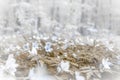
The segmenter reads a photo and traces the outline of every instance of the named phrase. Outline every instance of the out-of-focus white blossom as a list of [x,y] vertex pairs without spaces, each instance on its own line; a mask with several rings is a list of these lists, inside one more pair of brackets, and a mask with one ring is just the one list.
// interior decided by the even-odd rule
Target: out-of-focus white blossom
[[32,47],[32,49],[30,53],[32,55],[37,55],[37,49],[34,47]]
[[15,51],[16,47],[14,45],[10,45],[9,49],[12,51]]
[[70,65],[69,61],[63,61],[63,59],[59,65],[58,64],[57,70],[58,72],[62,72],[63,71],[68,72],[70,67]]
[[16,48],[16,49],[20,50],[21,48],[21,47],[17,45]]
[[75,58],[77,58],[77,55],[74,53],[71,55]]
[[109,40],[105,40],[107,39],[103,40],[104,45],[106,46],[106,50],[114,51],[114,47],[113,44],[110,44]]
[[57,41],[57,37],[55,36],[53,36],[52,39],[53,41]]
[[2,73],[0,73],[0,80],[16,80],[16,77],[14,76],[9,75]]
[[102,64],[105,70],[106,69],[110,69],[110,65],[112,65],[111,61],[110,63],[108,57],[107,59],[102,59]]
[[28,76],[30,80],[56,80],[53,76],[49,75],[45,67],[46,66],[38,66],[36,67],[31,69],[29,73],[29,76]]
[[16,80],[15,74],[16,70],[16,67],[18,67],[18,64],[16,64],[16,60],[14,58],[13,54],[10,54],[8,57],[8,58],[5,65],[1,65],[0,68],[0,80]]
[[64,56],[67,57],[69,55],[66,53],[64,53]]
[[75,74],[75,80],[85,80],[85,77],[81,76],[79,72],[76,71]]
[[6,68],[7,72],[8,70],[11,75],[15,75],[16,69],[18,66],[18,64],[16,64],[16,60],[14,58],[13,54],[10,54],[8,57],[8,58],[5,65],[5,70]]
[[62,70],[59,65],[57,68],[57,72],[60,73]]

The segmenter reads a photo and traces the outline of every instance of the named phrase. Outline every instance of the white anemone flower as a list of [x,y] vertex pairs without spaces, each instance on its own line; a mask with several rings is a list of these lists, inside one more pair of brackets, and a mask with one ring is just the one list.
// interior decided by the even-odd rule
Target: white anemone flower
[[63,61],[63,59],[59,65],[58,64],[57,71],[59,72],[64,71],[65,72],[69,72],[70,64],[70,62],[68,61]]
[[52,44],[49,42],[47,42],[45,46],[46,47],[44,47],[46,52],[50,52],[54,49],[50,48],[52,47]]
[[32,49],[30,53],[30,54],[34,56],[35,55],[37,55],[37,49],[34,47],[32,47]]
[[103,59],[102,62],[104,69],[110,69],[110,65],[112,65],[111,61],[110,63],[108,57],[107,59]]

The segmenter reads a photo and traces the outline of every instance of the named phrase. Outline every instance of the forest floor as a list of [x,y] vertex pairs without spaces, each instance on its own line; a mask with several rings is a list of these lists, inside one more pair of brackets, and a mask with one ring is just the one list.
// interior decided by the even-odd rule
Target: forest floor
[[[84,42],[86,43],[81,42],[77,43],[72,40],[56,39],[53,40],[49,39],[42,39],[34,38],[30,39],[22,36],[21,35],[19,40],[18,37],[19,36],[12,36],[13,41],[9,40],[12,38],[10,37],[4,37],[4,41],[2,42],[1,40],[1,61],[6,61],[8,56],[10,54],[14,54],[16,61],[19,66],[17,68],[16,77],[20,78],[16,80],[27,80],[31,69],[36,68],[36,69],[41,66],[44,65],[42,66],[46,67],[47,74],[51,75],[55,77],[55,80],[78,80],[81,78],[77,79],[77,74],[78,74],[84,77],[85,79],[82,80],[118,80],[120,73],[119,74],[120,68],[120,58],[119,49],[118,49],[120,45],[119,44],[120,37],[119,36],[101,39],[101,41],[99,40],[94,40],[94,39],[89,43]],[[18,45],[13,45],[13,44],[17,44]],[[42,80],[40,79],[35,79],[38,80]],[[8,47],[10,48],[6,48],[6,46]],[[42,69],[40,72],[43,71]],[[32,79],[33,78],[29,79],[32,80]],[[7,41],[8,43],[5,42]],[[24,43],[23,41],[24,39]],[[65,68],[64,66],[65,64]]]

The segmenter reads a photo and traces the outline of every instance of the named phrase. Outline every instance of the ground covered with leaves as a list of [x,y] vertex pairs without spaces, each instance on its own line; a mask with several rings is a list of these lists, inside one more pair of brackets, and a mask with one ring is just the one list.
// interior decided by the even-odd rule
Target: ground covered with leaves
[[[20,80],[24,80],[26,76],[26,78],[32,80],[42,80],[38,78],[30,78],[31,75],[29,74],[33,73],[41,67],[45,68],[47,72],[50,75],[54,76],[56,80],[118,80],[118,78],[117,78],[120,74],[119,75],[120,67],[119,69],[120,65],[119,59],[120,61],[119,53],[117,53],[113,51],[108,49],[105,45],[100,42],[94,40],[92,43],[92,44],[77,43],[77,44],[73,41],[72,40],[70,41],[62,39],[53,39],[55,40],[47,39],[32,39],[32,41],[28,40],[26,40],[26,43],[22,43],[18,46],[20,46],[20,48],[13,52],[18,65],[16,75],[18,77],[20,77]],[[44,73],[43,69],[39,72],[42,73]],[[38,74],[40,74],[39,73],[35,73]],[[16,53],[17,51],[17,55]],[[116,79],[115,78],[116,75]]]

